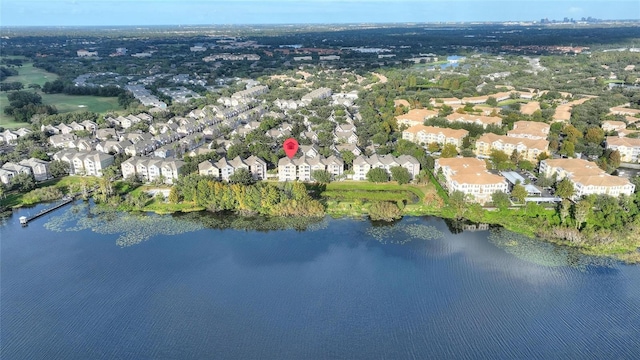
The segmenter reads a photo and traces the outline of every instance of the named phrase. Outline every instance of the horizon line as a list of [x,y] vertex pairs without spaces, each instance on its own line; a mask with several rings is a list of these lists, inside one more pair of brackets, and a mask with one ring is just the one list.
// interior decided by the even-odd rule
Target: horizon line
[[594,19],[598,22],[590,22],[579,20],[572,22],[567,22],[560,20],[553,19],[546,23],[540,22],[540,20],[499,20],[489,21],[485,20],[469,21],[458,21],[402,22],[356,22],[352,23],[346,22],[340,22],[336,23],[326,22],[290,23],[241,23],[219,24],[131,24],[124,25],[122,24],[86,25],[0,25],[0,29],[7,28],[93,28],[116,27],[236,27],[259,26],[342,26],[401,25],[413,25],[418,26],[422,25],[481,24],[527,23],[533,23],[539,25],[554,25],[569,24],[596,25],[600,23],[615,22],[636,22],[640,25],[640,19]]

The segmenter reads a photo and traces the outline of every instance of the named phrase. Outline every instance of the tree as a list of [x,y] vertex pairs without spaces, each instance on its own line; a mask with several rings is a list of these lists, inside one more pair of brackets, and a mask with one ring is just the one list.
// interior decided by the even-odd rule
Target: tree
[[340,155],[345,164],[351,167],[355,158],[355,156],[352,152],[347,150],[344,150],[340,152]]
[[518,162],[518,166],[521,170],[532,171],[535,169],[535,165],[531,162],[527,160],[522,160]]
[[330,183],[331,181],[331,173],[325,170],[314,170],[311,174],[312,179],[319,183],[326,184]]
[[19,173],[18,175],[14,176],[11,180],[10,184],[12,189],[16,189],[20,192],[24,193],[28,192],[32,190],[36,187],[35,181],[32,174],[24,173]]
[[374,169],[370,169],[366,175],[368,181],[373,182],[387,182],[389,179],[389,175],[385,169],[381,168],[372,168]]
[[518,183],[519,184],[515,184],[512,190],[511,194],[513,198],[517,200],[518,203],[524,203],[525,199],[528,194],[526,188],[522,185]]
[[520,152],[517,151],[517,149],[514,149],[511,154],[510,159],[512,163],[517,164],[518,164],[521,158],[521,156]]
[[564,199],[568,199],[574,195],[575,191],[573,184],[569,179],[565,177],[560,181],[556,184],[556,190],[555,194],[560,197]]
[[457,219],[461,219],[467,206],[467,199],[466,194],[458,190],[456,190],[450,194],[449,201],[449,205],[454,211]]
[[254,181],[253,177],[251,173],[248,169],[244,168],[240,168],[235,170],[233,174],[229,176],[229,182],[233,184],[237,184],[248,185],[253,183]]
[[168,201],[175,204],[180,202],[180,195],[179,191],[178,186],[172,186],[169,194]]
[[402,218],[402,212],[397,205],[391,202],[387,201],[380,201],[372,203],[369,209],[369,215],[371,220],[378,221],[385,221],[389,222],[398,219]]
[[568,140],[563,142],[562,147],[560,151],[560,153],[568,157],[574,157],[575,155],[575,145],[572,141],[568,141]]
[[55,178],[61,177],[69,175],[70,168],[70,164],[66,162],[57,160],[53,160],[49,165],[49,168],[51,175]]
[[640,175],[636,175],[630,179],[631,183],[635,185],[635,191],[636,193],[640,192]]
[[454,144],[445,144],[441,153],[441,157],[444,158],[452,158],[457,156],[458,152]]
[[581,229],[582,225],[586,220],[591,210],[592,204],[585,200],[582,200],[577,203],[574,206],[573,216],[576,223],[576,229]]
[[563,129],[563,131],[566,135],[568,141],[574,143],[579,139],[583,137],[583,136],[582,132],[572,125],[566,125]]
[[396,181],[400,185],[406,184],[410,182],[411,178],[409,171],[405,168],[401,166],[397,166],[395,167],[391,167],[390,170],[392,179]]
[[487,105],[495,107],[498,103],[496,98],[491,96],[487,98],[486,103]]
[[604,140],[605,136],[604,130],[599,127],[592,127],[588,129],[585,135],[585,139],[587,142],[595,144],[599,144]]
[[438,115],[440,117],[445,117],[453,113],[453,108],[450,106],[446,105],[442,105],[440,108]]
[[571,203],[568,199],[563,199],[559,204],[559,213],[561,220],[563,224],[565,223],[570,214]]
[[496,207],[501,210],[503,210],[507,209],[510,205],[511,204],[510,199],[508,194],[502,191],[497,191],[493,193],[492,194],[492,201],[495,207]]
[[620,166],[621,162],[621,156],[619,150],[609,151],[607,158],[608,162],[608,165],[615,170],[616,169]]
[[550,177],[547,177],[541,174],[537,179],[535,183],[538,186],[545,188],[550,187],[554,185],[554,179]]
[[428,145],[427,150],[431,153],[436,152],[440,150],[440,146],[437,142],[433,142],[429,144]]

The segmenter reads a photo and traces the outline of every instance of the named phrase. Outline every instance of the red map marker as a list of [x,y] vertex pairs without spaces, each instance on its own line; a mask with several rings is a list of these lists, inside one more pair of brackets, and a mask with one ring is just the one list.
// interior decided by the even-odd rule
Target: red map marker
[[297,141],[293,138],[288,138],[288,139],[284,141],[283,146],[285,152],[287,156],[291,159],[297,153],[299,145]]

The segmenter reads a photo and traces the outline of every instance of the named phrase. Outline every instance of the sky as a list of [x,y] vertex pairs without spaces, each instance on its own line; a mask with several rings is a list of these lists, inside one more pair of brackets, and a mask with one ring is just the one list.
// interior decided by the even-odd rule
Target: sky
[[566,0],[301,0],[60,0],[0,0],[0,26],[101,26],[124,25],[197,25],[262,24],[375,23],[506,21],[532,21],[544,18],[561,20],[565,17],[577,19],[590,16],[595,18],[613,20],[640,19],[640,0],[586,0],[580,1]]

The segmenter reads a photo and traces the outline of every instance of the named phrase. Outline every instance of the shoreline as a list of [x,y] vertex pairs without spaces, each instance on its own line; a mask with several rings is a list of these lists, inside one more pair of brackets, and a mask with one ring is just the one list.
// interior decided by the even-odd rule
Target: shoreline
[[[476,205],[469,204],[462,214],[456,214],[453,209],[441,202],[427,203],[424,198],[413,203],[403,204],[401,210],[401,217],[410,216],[420,217],[425,216],[432,216],[447,220],[467,221],[476,224],[485,224],[502,227],[510,231],[546,242],[575,249],[582,253],[587,255],[609,257],[631,264],[640,264],[640,245],[628,236],[624,238],[616,238],[613,242],[606,244],[573,243],[567,240],[551,236],[556,226],[543,223],[555,214],[555,210],[536,206],[536,215],[527,214],[527,206],[514,209],[498,210],[489,210]],[[369,207],[375,200],[340,200],[321,196],[324,207],[324,216],[335,218],[345,218],[364,219],[369,218]],[[153,199],[138,210],[120,203],[115,210],[126,212],[142,211],[163,215],[198,212],[216,213],[194,203],[182,202],[176,204]],[[12,213],[12,208],[19,208],[38,204],[27,204],[19,203],[13,206],[7,206],[5,214]],[[407,191],[413,190],[405,185],[386,184],[390,187]],[[240,216],[250,217],[251,214],[236,213]],[[97,206],[112,206],[108,202]],[[420,187],[414,186],[413,191],[420,190]]]

